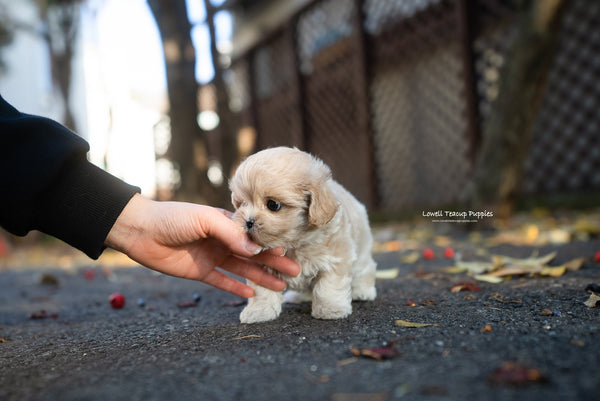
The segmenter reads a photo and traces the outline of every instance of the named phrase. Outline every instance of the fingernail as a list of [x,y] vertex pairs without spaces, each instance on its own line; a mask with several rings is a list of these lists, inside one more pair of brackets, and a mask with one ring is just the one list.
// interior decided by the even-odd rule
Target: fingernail
[[248,248],[250,252],[254,255],[257,255],[263,251],[263,248],[259,246],[258,247],[255,245],[251,244]]
[[282,248],[282,252],[280,256],[282,257],[286,255],[287,251],[285,248]]

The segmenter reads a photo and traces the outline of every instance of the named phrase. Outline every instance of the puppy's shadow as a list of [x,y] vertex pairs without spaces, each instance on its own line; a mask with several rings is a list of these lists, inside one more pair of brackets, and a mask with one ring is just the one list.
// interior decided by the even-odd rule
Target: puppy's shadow
[[291,315],[302,315],[311,316],[312,308],[312,302],[308,301],[301,302],[287,302],[283,304],[282,314]]

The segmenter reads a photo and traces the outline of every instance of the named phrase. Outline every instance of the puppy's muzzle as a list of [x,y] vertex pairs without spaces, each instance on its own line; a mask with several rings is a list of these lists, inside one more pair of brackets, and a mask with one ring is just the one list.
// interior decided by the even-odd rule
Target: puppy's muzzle
[[246,220],[246,228],[247,230],[251,230],[254,226],[255,224],[255,220],[253,218],[249,218],[251,219]]

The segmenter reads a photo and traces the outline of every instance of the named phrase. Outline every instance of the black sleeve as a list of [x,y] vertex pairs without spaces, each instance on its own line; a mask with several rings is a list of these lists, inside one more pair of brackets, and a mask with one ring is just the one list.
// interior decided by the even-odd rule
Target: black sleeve
[[87,161],[88,143],[63,126],[49,119],[20,113],[0,96],[0,225],[11,233],[21,236],[32,230],[38,230],[61,239],[95,259],[100,256],[104,248],[104,240],[120,213],[139,188],[127,184]]

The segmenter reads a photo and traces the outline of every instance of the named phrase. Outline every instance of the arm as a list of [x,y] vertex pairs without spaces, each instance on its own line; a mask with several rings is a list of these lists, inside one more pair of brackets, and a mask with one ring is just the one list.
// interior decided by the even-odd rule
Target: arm
[[13,234],[22,236],[33,230],[38,230],[61,239],[95,259],[102,253],[106,236],[126,204],[139,189],[125,183],[87,161],[88,143],[57,122],[44,118],[21,113],[12,107],[0,95],[0,225]]
[[201,281],[241,296],[248,297],[253,295],[252,289],[213,267],[217,266],[276,290],[281,290],[286,286],[282,280],[266,272],[260,265],[267,265],[288,275],[297,275],[300,269],[297,264],[281,255],[284,250],[278,249],[262,252],[222,211],[206,206],[175,202],[155,202],[137,195],[139,189],[125,183],[87,161],[88,143],[58,123],[44,118],[21,114],[0,97],[0,225],[18,236],[35,229],[56,237],[81,250],[93,258],[98,258],[106,246],[119,250],[143,265],[166,274]]

